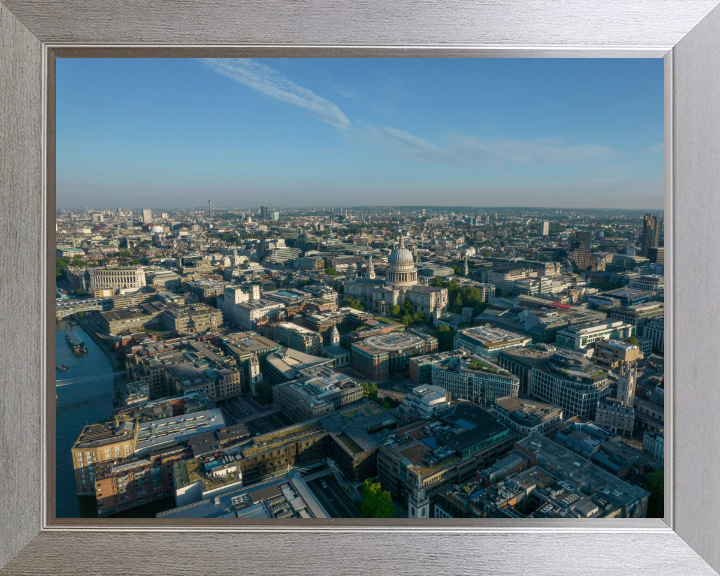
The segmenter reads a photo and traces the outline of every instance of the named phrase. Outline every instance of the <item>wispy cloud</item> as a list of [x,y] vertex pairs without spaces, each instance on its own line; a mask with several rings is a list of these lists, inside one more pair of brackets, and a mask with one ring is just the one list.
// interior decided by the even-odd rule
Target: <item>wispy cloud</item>
[[387,127],[380,127],[369,125],[360,125],[357,130],[357,134],[363,141],[383,147],[387,153],[396,158],[429,163],[437,163],[444,164],[453,160],[450,154],[445,150],[428,141],[413,135],[407,132]]
[[[563,163],[577,162],[610,155],[610,148],[589,144],[569,145],[560,140],[552,139],[519,140],[507,139],[483,139],[454,133],[446,134],[443,145],[439,145],[405,131],[385,126],[377,126],[350,120],[334,103],[299,85],[268,66],[250,59],[200,59],[205,66],[271,98],[297,107],[310,116],[349,133],[360,140],[375,146],[380,146],[392,157],[419,162],[440,164],[471,165],[529,164],[536,162]],[[390,114],[388,110],[378,110],[377,102],[368,99],[362,93],[347,87],[334,85],[333,89],[344,98],[358,102],[366,102],[383,115]],[[403,80],[390,78],[384,90],[396,98],[402,91]]]
[[529,140],[495,139],[490,140],[452,134],[449,138],[448,149],[460,163],[497,165],[504,163],[530,164],[534,162],[567,163],[582,161],[594,158],[609,156],[613,150],[609,148],[590,144],[568,145],[557,139],[535,139]]
[[368,95],[353,88],[344,85],[332,84],[332,87],[335,92],[344,98],[351,101],[356,105],[368,110],[375,112],[387,118],[391,116],[397,112],[396,107],[388,101],[390,99],[381,99],[369,97]]
[[330,125],[343,130],[350,126],[350,121],[340,109],[333,103],[319,96],[310,90],[299,85],[285,77],[277,71],[265,65],[249,59],[199,59],[205,66],[271,98],[300,108],[307,114]]
[[568,163],[609,156],[612,152],[611,148],[588,144],[568,145],[557,139],[514,140],[510,139],[482,139],[456,134],[447,134],[445,145],[441,146],[403,131],[388,127],[364,125],[358,128],[358,133],[363,140],[383,146],[386,152],[396,158],[429,163],[468,165],[530,164],[535,162]]

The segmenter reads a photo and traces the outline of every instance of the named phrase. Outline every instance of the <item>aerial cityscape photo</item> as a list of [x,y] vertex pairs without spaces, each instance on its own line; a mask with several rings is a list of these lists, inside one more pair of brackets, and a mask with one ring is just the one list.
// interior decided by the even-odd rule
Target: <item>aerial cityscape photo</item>
[[407,518],[663,518],[664,476],[664,176],[663,59],[62,59],[57,60],[56,97],[56,517],[61,518],[256,519]]

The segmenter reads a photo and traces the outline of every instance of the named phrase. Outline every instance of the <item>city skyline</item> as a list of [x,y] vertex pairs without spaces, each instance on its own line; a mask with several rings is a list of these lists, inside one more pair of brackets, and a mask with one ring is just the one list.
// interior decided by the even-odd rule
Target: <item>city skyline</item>
[[115,208],[120,194],[123,205],[156,205],[172,210],[205,203],[210,197],[217,209],[271,204],[276,207],[430,206],[442,195],[458,207],[578,209],[593,208],[662,209],[664,200],[662,61],[647,60],[379,59],[363,60],[301,59],[243,60],[59,59],[57,69],[57,208]]

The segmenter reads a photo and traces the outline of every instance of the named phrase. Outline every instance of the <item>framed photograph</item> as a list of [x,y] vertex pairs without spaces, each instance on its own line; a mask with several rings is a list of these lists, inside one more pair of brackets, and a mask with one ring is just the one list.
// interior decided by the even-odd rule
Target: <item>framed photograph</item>
[[416,573],[465,574],[718,574],[720,505],[712,480],[719,478],[715,291],[720,275],[712,260],[720,208],[720,10],[717,0],[584,2],[339,3],[230,0],[222,3],[98,2],[0,0],[0,193],[2,197],[2,391],[0,397],[0,567],[3,574],[223,573],[296,574]]

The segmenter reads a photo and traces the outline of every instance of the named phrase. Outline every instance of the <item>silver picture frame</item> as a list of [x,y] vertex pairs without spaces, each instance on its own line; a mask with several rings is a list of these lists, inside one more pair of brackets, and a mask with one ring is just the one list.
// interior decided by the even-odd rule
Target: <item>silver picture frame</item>
[[[303,574],[416,573],[457,574],[711,575],[720,570],[719,429],[720,386],[715,384],[720,368],[716,347],[720,313],[715,294],[720,272],[711,257],[720,240],[720,13],[719,0],[557,0],[355,1],[208,0],[200,2],[145,0],[106,2],[98,0],[0,0],[0,343],[0,520],[0,565],[2,574],[186,574],[203,573]],[[666,395],[667,399],[665,518],[622,520],[400,520],[258,521],[250,525],[236,522],[133,520],[57,520],[54,516],[54,442],[54,369],[48,336],[54,328],[53,281],[47,256],[54,250],[54,232],[47,227],[54,202],[54,62],[57,57],[219,56],[346,57],[653,57],[665,59],[665,198],[667,277]]]

